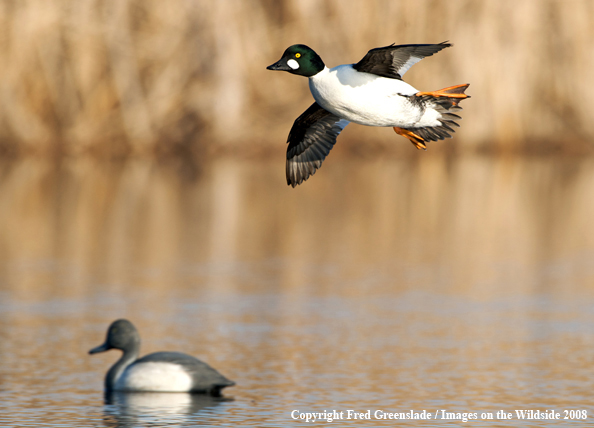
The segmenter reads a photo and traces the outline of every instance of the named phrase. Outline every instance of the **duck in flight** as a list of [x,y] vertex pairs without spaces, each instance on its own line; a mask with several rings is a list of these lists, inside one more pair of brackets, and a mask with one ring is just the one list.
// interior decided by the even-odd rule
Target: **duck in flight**
[[458,85],[431,92],[421,92],[402,80],[402,77],[409,68],[422,59],[453,45],[446,42],[438,44],[421,44],[393,45],[372,49],[357,64],[345,64],[329,69],[317,53],[305,45],[299,44],[288,47],[279,61],[267,67],[267,69],[284,71],[309,78],[309,87],[315,101],[303,114],[296,119],[289,133],[286,168],[287,184],[296,187],[315,173],[334,145],[339,134],[351,122],[369,126],[393,127],[394,131],[410,140],[416,148],[426,150],[426,142],[451,138],[460,116],[453,112],[460,110],[459,101],[470,97],[464,93],[469,84]]

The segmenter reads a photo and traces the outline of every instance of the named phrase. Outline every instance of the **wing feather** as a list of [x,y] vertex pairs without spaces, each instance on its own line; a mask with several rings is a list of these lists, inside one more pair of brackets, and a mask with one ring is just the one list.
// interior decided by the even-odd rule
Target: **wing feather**
[[352,67],[358,71],[370,73],[389,78],[401,79],[408,69],[424,58],[432,55],[452,45],[446,41],[439,44],[422,44],[392,45],[373,49],[368,52],[363,59]]
[[316,172],[321,166],[323,161],[333,147],[339,134],[349,122],[329,112],[314,102],[303,114],[296,119],[289,134],[287,143],[289,144],[287,151],[286,172],[287,183],[293,187],[300,184]]

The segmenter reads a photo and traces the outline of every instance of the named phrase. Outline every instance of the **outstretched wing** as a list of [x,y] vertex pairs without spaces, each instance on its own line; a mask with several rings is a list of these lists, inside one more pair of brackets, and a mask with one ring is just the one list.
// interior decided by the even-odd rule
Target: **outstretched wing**
[[314,174],[335,144],[337,137],[349,122],[329,112],[314,102],[304,113],[295,120],[288,137],[288,143],[286,169],[287,184],[293,187],[300,184]]
[[354,69],[361,72],[365,72],[388,78],[402,79],[402,77],[409,68],[424,58],[438,52],[443,49],[452,46],[449,42],[443,42],[439,44],[425,44],[393,45],[373,49],[368,52],[363,59],[353,66]]

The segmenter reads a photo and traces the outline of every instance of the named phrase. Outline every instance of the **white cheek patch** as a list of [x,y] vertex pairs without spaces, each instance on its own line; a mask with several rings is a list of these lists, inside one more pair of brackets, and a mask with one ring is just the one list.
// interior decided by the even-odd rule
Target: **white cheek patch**
[[298,69],[299,67],[299,66],[298,62],[293,59],[289,59],[287,62],[287,65],[294,70]]

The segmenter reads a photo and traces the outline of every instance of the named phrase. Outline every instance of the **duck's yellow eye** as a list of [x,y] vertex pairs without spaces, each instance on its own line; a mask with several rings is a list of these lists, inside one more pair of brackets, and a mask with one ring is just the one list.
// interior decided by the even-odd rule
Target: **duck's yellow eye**
[[300,53],[296,53],[295,56],[296,58],[300,58],[301,56],[301,54]]

